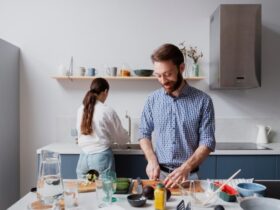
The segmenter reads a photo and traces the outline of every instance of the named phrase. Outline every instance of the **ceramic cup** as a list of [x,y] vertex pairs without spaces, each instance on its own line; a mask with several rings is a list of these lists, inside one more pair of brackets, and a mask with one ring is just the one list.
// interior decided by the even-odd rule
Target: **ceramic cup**
[[96,74],[96,69],[91,67],[92,68],[88,68],[87,71],[87,76],[95,76]]
[[130,76],[130,72],[131,71],[122,69],[121,71],[120,69],[120,76]]
[[109,67],[106,69],[106,73],[110,76],[117,76],[117,67]]
[[86,70],[86,69],[87,68],[83,67],[78,68],[80,69],[80,76],[85,76]]

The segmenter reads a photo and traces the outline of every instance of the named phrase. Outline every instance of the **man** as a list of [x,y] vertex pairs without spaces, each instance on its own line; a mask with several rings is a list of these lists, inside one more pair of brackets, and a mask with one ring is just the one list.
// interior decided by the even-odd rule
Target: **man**
[[[184,57],[179,48],[171,44],[164,44],[153,53],[151,57],[154,67],[154,73],[162,87],[151,94],[146,101],[141,118],[141,122],[139,130],[140,136],[140,145],[145,155],[148,162],[146,169],[147,174],[150,179],[163,179],[167,187],[172,187],[179,183],[186,181],[188,179],[198,179],[197,175],[198,167],[202,162],[215,148],[215,141],[214,132],[215,128],[214,119],[214,110],[211,98],[205,93],[189,85],[183,78],[182,74],[185,68]],[[151,143],[152,136],[152,132],[154,132],[156,147],[155,153]]]

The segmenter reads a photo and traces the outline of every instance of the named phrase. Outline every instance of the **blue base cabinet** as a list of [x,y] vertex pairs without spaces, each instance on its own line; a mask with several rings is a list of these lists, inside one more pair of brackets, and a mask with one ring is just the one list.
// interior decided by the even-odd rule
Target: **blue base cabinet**
[[277,156],[271,155],[243,155],[233,156],[226,155],[222,156],[216,156],[217,160],[217,170],[216,168],[217,173],[216,177],[220,179],[227,179],[239,169],[241,169],[241,171],[237,177],[244,178],[267,179],[277,179],[276,175],[277,167]]
[[139,177],[142,179],[148,179],[147,175],[146,174],[146,170],[147,162],[144,155],[115,155],[116,171],[118,177],[124,177],[135,178]]
[[61,156],[61,171],[63,179],[76,179],[77,177],[76,173],[76,169],[79,157],[79,155],[69,154],[64,154],[62,155]]
[[207,178],[211,179],[215,179],[216,177],[216,156],[208,156],[208,158],[200,165],[198,175],[200,180],[201,179],[207,179]]
[[[230,177],[233,173],[239,169],[242,170],[236,178],[253,178],[261,180],[271,180],[280,179],[280,156],[276,155],[210,155],[202,164],[198,173],[200,179],[226,179]],[[144,155],[126,155],[116,154],[115,156],[116,170],[118,177],[126,177],[135,178],[140,177],[143,179],[147,179],[146,170],[147,162]],[[73,179],[77,178],[76,173],[76,168],[79,156],[78,154],[61,154],[61,170],[63,178],[68,179]]]

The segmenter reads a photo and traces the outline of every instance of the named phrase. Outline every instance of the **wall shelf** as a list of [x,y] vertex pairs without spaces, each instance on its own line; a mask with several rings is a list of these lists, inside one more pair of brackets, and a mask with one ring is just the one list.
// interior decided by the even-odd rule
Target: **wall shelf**
[[[110,80],[156,80],[156,77],[151,76],[149,77],[131,76],[125,77],[127,76],[101,76],[104,78]],[[91,80],[98,77],[92,76],[54,76],[51,78],[58,80]],[[204,77],[188,77],[183,79],[192,80],[202,80],[206,78]]]

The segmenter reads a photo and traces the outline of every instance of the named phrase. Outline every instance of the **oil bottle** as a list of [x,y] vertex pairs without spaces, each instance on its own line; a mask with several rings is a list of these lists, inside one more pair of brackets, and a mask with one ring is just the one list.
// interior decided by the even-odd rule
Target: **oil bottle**
[[157,210],[165,210],[166,204],[166,190],[164,184],[160,183],[158,183],[154,192],[154,209]]

